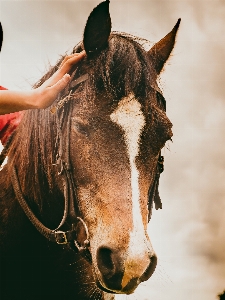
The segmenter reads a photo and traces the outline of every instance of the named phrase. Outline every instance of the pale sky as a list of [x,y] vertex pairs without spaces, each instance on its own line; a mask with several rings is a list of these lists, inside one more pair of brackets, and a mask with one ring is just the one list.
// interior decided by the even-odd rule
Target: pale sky
[[[155,273],[149,281],[141,285],[133,296],[118,296],[117,299],[138,300],[217,300],[216,295],[225,290],[225,185],[223,181],[225,177],[225,157],[224,153],[225,141],[225,14],[225,0],[181,0],[177,1],[163,0],[148,1],[111,0],[110,9],[113,30],[123,31],[143,37],[153,42],[158,41],[171,30],[180,16],[182,20],[176,45],[172,56],[162,75],[160,81],[167,103],[167,113],[173,124],[173,143],[168,144],[164,151],[165,159],[165,172],[161,175],[160,190],[164,210],[153,212],[153,217],[149,225],[149,231],[153,246],[159,258],[159,263]],[[44,0],[18,1],[0,0],[0,20],[3,26],[4,38],[0,59],[0,84],[10,89],[19,90],[27,89],[44,74],[48,67],[48,63],[54,64],[61,55],[70,50],[81,39],[86,20],[91,10],[101,1],[70,1],[64,0],[58,1]]]

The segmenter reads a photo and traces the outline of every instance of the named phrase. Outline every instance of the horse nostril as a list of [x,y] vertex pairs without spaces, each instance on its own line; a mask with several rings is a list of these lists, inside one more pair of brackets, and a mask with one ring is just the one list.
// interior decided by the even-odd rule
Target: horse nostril
[[97,264],[100,271],[104,277],[109,278],[113,276],[116,271],[116,269],[115,265],[113,261],[112,254],[112,250],[108,248],[104,247],[102,247],[98,249],[97,254]]
[[140,281],[141,282],[148,280],[152,275],[154,273],[157,263],[157,257],[158,256],[154,255],[150,258],[150,263],[148,267],[145,271],[143,275],[141,276]]
[[107,247],[100,247],[97,251],[97,265],[99,270],[101,274],[101,283],[103,283],[106,287],[107,285],[107,289],[115,291],[119,291],[123,288],[122,287],[121,285],[124,272],[124,266],[123,262],[124,262],[123,258],[119,252],[115,250],[111,249]]

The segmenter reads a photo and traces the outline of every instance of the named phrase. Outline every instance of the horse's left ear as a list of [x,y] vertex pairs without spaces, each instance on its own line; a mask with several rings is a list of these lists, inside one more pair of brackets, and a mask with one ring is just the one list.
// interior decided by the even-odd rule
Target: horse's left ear
[[170,33],[169,33],[162,39],[151,48],[148,52],[149,56],[152,61],[154,66],[157,73],[158,74],[162,71],[163,67],[170,55],[173,49],[175,42],[176,35],[180,24],[181,19],[178,19],[177,23],[176,24]]
[[109,0],[105,0],[107,1],[102,2],[96,7],[93,10],[89,16],[86,24],[84,32],[83,39],[84,48],[88,57],[90,57],[94,55],[99,53],[102,50],[108,46],[108,39],[110,35],[111,31],[111,20],[109,12]]

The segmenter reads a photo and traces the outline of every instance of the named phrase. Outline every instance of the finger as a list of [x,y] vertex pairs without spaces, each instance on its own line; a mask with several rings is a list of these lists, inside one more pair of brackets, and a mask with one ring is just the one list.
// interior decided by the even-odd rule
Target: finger
[[59,69],[63,69],[63,71],[68,72],[72,66],[73,65],[77,63],[86,56],[86,52],[85,51],[81,51],[83,52],[73,54],[73,55],[66,56],[62,62],[59,68]]
[[42,85],[44,88],[52,86],[58,82],[64,75],[70,71],[71,67],[79,61],[86,55],[85,51],[81,51],[83,52],[78,53],[65,57],[65,58],[61,64],[60,68],[47,80]]
[[65,68],[65,67],[69,68],[74,64],[81,60],[86,54],[85,51],[80,52],[82,53],[76,53],[72,55],[66,56],[61,64],[59,69]]
[[[68,56],[64,57],[63,61],[61,62],[60,67],[62,67],[65,64],[66,61],[68,61],[70,58],[74,57],[74,55],[68,55]],[[76,53],[77,54],[77,53]],[[76,56],[77,56],[77,55]]]
[[86,53],[84,49],[82,52],[78,53],[74,53],[70,55],[67,55],[63,60],[61,64],[62,65],[68,60],[71,58],[78,57],[82,56],[82,57],[86,55]]
[[67,86],[70,80],[70,76],[69,74],[65,74],[60,80],[56,82],[53,86],[49,87],[50,90],[54,91],[54,93],[58,94],[60,92]]

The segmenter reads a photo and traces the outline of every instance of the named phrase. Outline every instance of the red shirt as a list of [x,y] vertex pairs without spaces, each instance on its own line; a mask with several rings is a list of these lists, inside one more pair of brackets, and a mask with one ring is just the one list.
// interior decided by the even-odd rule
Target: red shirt
[[[0,115],[0,139],[3,145],[4,145],[9,137],[19,124],[22,118],[23,113],[21,112],[17,112],[8,114],[2,115]],[[1,86],[0,85],[0,90],[5,90],[7,89]]]

